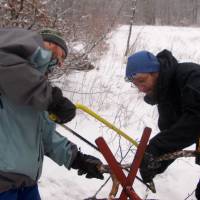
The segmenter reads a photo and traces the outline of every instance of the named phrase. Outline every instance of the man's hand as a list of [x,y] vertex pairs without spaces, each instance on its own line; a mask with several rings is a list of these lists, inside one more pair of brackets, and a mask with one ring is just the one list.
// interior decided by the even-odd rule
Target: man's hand
[[154,157],[151,153],[147,153],[147,151],[144,155],[140,168],[140,173],[142,178],[145,183],[149,183],[152,182],[153,179],[158,172],[158,170],[161,165],[158,161],[157,163]]
[[83,154],[80,152],[78,152],[76,157],[71,166],[71,168],[76,169],[78,169],[78,175],[81,175],[86,174],[86,178],[91,178],[104,179],[103,175],[99,170],[99,169],[102,164],[102,162],[97,158],[93,156],[89,155]]
[[66,123],[72,120],[75,116],[76,112],[76,108],[74,104],[68,99],[64,97],[63,96],[62,92],[59,88],[55,87],[53,87],[52,90],[52,103],[49,105],[48,110],[49,114],[51,114],[55,115],[56,119],[55,120],[56,123],[60,123],[61,124]]

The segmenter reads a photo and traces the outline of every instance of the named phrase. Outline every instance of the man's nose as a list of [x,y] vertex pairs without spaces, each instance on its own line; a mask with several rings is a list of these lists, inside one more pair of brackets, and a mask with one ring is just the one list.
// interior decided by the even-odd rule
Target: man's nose
[[136,86],[140,92],[144,92],[144,94],[146,90],[145,86],[141,85],[138,85]]

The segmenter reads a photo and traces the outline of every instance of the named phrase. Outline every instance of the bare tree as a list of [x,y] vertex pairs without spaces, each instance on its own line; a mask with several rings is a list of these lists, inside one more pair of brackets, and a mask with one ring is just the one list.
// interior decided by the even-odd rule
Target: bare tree
[[136,6],[137,0],[132,0],[132,4],[131,8],[132,12],[130,19],[129,33],[128,36],[126,49],[125,53],[125,57],[128,55],[130,48],[129,49],[130,43],[130,39],[131,37],[133,24],[135,16]]
[[[172,25],[186,25],[184,26],[193,25],[199,25],[200,23],[200,13],[199,8],[200,4],[200,0],[141,0],[137,2],[136,18],[136,23],[139,24],[151,24]],[[128,20],[124,18],[124,23],[128,23]],[[126,10],[129,10],[129,7],[127,5]],[[128,0],[130,4],[132,0]]]
[[21,27],[25,28],[30,29],[34,26],[37,27],[42,26],[46,26],[50,21],[51,20],[46,9],[46,3],[38,0],[27,1],[21,0],[2,0],[0,6],[0,27]]

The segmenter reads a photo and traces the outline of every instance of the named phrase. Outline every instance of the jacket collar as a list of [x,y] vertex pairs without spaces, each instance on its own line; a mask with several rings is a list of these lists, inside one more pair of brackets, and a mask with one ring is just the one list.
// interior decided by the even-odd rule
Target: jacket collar
[[145,102],[150,103],[148,104],[154,105],[166,100],[167,95],[171,87],[171,85],[175,77],[175,74],[178,62],[177,61],[174,57],[171,52],[167,50],[163,50],[162,52],[158,53],[157,57],[160,64],[160,70],[159,75],[156,86],[155,86],[153,95],[146,95],[144,98]]

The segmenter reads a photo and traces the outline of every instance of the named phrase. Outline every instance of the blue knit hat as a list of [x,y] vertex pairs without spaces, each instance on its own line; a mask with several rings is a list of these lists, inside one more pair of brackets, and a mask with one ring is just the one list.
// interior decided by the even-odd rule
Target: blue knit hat
[[125,79],[128,81],[131,81],[136,74],[139,73],[143,73],[158,72],[160,69],[160,65],[156,56],[155,56],[151,53],[147,51],[140,51],[128,57],[128,60],[126,68],[126,75]]

